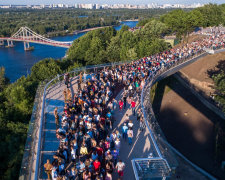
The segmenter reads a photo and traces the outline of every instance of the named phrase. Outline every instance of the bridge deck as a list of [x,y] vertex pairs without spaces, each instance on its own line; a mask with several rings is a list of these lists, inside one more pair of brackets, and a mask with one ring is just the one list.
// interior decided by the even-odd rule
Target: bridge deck
[[32,39],[26,38],[28,39],[24,38],[26,39],[22,38],[4,38],[0,37],[0,41],[5,41],[3,40],[10,41],[22,42],[33,43],[47,45],[59,47],[69,48],[73,45],[71,44],[68,43],[68,44],[58,41],[52,42],[40,40],[35,40],[31,38]]
[[[131,109],[127,108],[121,112],[119,111],[118,106],[116,110],[114,116],[116,120],[114,124],[114,131],[118,129],[121,133],[121,128],[123,123],[125,119],[125,115],[128,114],[130,119],[134,122],[134,136],[132,145],[128,145],[128,142],[126,142],[122,139],[121,141],[120,158],[125,162],[126,166],[124,173],[124,179],[134,180],[135,179],[131,162],[132,158],[144,158],[148,157],[149,153],[152,152],[154,157],[158,156],[155,149],[152,145],[153,144],[149,135],[147,128],[142,132],[139,129],[139,124],[136,119],[136,116],[132,115]],[[58,107],[58,111],[61,118],[62,113],[64,105],[64,101],[63,92],[64,88],[66,87],[62,81],[53,86],[48,89],[46,97],[46,106],[45,115],[46,119],[44,125],[43,144],[41,152],[41,161],[39,169],[40,171],[40,175],[39,179],[47,179],[47,175],[44,171],[44,167],[43,166],[47,159],[53,160],[53,155],[56,151],[59,146],[59,142],[55,135],[55,131],[56,127],[53,112],[55,107]],[[193,173],[195,177],[201,177],[202,180],[204,177],[189,165],[186,163],[182,162],[182,165],[178,166],[178,171],[172,175],[172,179],[176,179],[177,175],[185,179],[192,178]],[[76,91],[77,87],[76,81],[76,77],[71,80],[71,90],[72,94]],[[121,98],[123,91],[120,91],[116,98],[117,102]],[[114,172],[113,179],[117,179],[118,177],[117,173]],[[139,102],[137,104],[137,110],[140,106]]]
[[[130,147],[128,144],[128,141],[121,140],[121,144],[120,157],[126,164],[126,168],[124,174],[124,178],[127,179],[129,178],[130,180],[135,179],[131,163],[132,158],[144,158],[148,156],[151,151],[155,157],[157,154],[153,146],[150,145],[154,143],[152,143],[148,133],[147,128],[143,133],[139,129],[139,124],[137,121],[136,116],[133,116],[131,110],[127,108],[121,112],[119,112],[119,108],[117,107],[114,117],[116,118],[113,131],[118,130],[121,132],[123,123],[125,120],[125,115],[128,114],[130,119],[134,122],[134,134],[133,143]],[[44,170],[43,166],[47,159],[53,160],[53,155],[59,147],[59,141],[56,137],[55,132],[56,134],[55,128],[56,129],[55,121],[53,112],[55,107],[58,107],[59,116],[61,117],[64,105],[63,91],[66,86],[61,82],[51,87],[51,89],[48,89],[48,92],[46,96],[46,115],[45,113],[46,120],[44,124],[44,130],[43,144],[41,152],[42,155],[41,160],[40,178],[46,180],[47,176]],[[72,88],[71,89],[72,94],[77,89],[76,78],[71,81]],[[122,90],[116,97],[117,102],[121,98]],[[139,102],[137,107],[139,109]],[[116,179],[117,175],[114,176]]]

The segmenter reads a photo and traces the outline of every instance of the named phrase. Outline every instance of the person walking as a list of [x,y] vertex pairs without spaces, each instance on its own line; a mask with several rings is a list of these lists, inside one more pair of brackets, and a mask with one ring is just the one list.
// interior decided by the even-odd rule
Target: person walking
[[119,160],[117,164],[116,163],[116,168],[120,179],[122,179],[124,175],[125,164],[126,163],[122,162],[122,160]]
[[130,146],[132,144],[133,132],[133,131],[130,127],[129,130],[127,132],[128,138],[128,142]]
[[132,120],[129,120],[128,124],[128,128],[131,129],[133,129],[134,124],[133,124]]
[[69,87],[69,80],[70,76],[69,78],[69,73],[66,73],[64,76],[65,85],[66,85],[68,89]]
[[114,97],[112,101],[113,107],[114,112],[116,108],[116,106],[118,103]]
[[140,130],[143,131],[145,127],[145,123],[144,122],[143,116],[141,116],[140,121]]
[[119,107],[120,111],[122,111],[123,105],[123,101],[121,99],[119,102]]
[[141,110],[140,108],[137,113],[137,121],[140,121],[141,115],[142,115]]
[[122,135],[124,140],[126,141],[127,137],[127,134],[128,128],[126,124],[125,122],[122,128]]
[[135,116],[135,115],[136,101],[135,103],[134,99],[132,99],[131,104],[131,105],[133,116]]
[[48,177],[48,180],[52,179],[51,178],[51,173],[53,166],[50,162],[50,161],[48,158],[47,161],[44,165],[45,171]]
[[127,93],[125,92],[123,96],[123,99],[124,109],[126,109],[127,101]]
[[72,99],[72,97],[70,89],[67,89],[67,100],[69,103]]
[[67,92],[66,87],[63,92],[64,98],[64,103],[67,103]]
[[56,129],[60,128],[59,127],[59,117],[57,109],[58,110],[57,106],[54,110],[54,114],[56,126]]

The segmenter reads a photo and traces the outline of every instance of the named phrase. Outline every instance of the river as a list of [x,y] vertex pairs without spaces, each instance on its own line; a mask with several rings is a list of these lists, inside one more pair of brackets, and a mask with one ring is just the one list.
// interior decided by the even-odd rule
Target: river
[[[33,51],[24,51],[24,47],[22,42],[14,42],[15,46],[15,47],[11,48],[7,48],[2,46],[0,48],[0,66],[1,66],[5,67],[6,71],[6,75],[10,80],[12,82],[16,81],[19,78],[24,75],[26,75],[31,72],[31,67],[36,63],[41,60],[45,58],[50,58],[59,59],[65,56],[67,49],[65,48],[50,46],[38,44],[34,44],[30,43],[31,46],[35,46]],[[63,36],[51,38],[52,39],[60,41],[72,41],[84,35],[86,33],[79,33],[81,34]],[[128,26],[132,28],[133,27],[135,27],[138,22],[136,21],[125,21],[127,22],[122,22],[120,26],[113,27],[117,30],[120,30],[123,24]]]

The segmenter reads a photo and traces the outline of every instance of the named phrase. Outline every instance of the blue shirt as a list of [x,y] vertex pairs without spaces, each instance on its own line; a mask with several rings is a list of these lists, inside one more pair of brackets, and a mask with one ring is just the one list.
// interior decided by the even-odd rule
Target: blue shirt
[[128,127],[124,125],[122,128],[122,132],[125,133],[127,133]]

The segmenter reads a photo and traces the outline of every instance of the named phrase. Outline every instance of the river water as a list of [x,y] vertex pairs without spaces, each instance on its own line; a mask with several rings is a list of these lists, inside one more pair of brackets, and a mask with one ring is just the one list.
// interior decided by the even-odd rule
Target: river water
[[[50,58],[58,59],[64,57],[67,50],[66,48],[57,47],[38,44],[34,44],[30,43],[31,46],[35,46],[33,51],[24,51],[24,47],[22,42],[15,42],[15,47],[11,48],[6,48],[2,46],[0,48],[0,66],[4,66],[6,70],[6,76],[13,82],[19,78],[23,75],[27,75],[30,71],[32,66],[39,61],[45,58]],[[81,34],[56,37],[52,38],[52,39],[60,41],[72,41],[80,37],[86,33],[79,33]],[[130,27],[135,27],[137,23],[137,21],[129,21],[125,22],[122,22],[120,26],[116,26],[115,28],[116,30],[120,30],[122,26],[122,24],[124,24]]]

